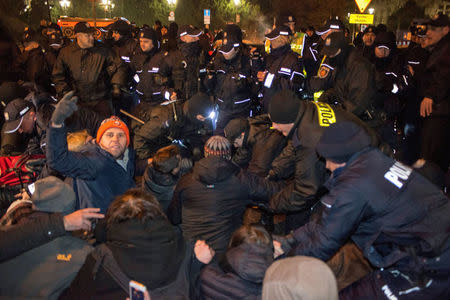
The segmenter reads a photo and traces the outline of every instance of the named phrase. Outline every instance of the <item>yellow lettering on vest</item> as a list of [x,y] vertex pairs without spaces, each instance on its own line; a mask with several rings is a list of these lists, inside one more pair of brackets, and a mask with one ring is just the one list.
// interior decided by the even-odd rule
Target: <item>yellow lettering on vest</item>
[[332,124],[336,122],[336,119],[335,114],[333,110],[329,104],[320,102],[314,102],[318,110],[318,115],[319,125],[323,127],[328,127]]

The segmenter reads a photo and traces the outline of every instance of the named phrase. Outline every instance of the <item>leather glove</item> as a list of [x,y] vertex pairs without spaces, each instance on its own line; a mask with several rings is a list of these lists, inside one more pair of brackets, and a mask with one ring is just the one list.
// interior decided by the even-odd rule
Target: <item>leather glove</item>
[[71,91],[67,93],[66,93],[56,106],[51,118],[51,122],[56,125],[62,125],[64,122],[64,120],[71,116],[78,108],[77,106],[77,102],[78,98],[74,95],[75,91]]
[[284,253],[288,253],[292,248],[296,246],[297,243],[293,235],[291,233],[284,236],[280,235],[272,235],[273,240],[278,241],[281,245],[281,247],[284,252]]

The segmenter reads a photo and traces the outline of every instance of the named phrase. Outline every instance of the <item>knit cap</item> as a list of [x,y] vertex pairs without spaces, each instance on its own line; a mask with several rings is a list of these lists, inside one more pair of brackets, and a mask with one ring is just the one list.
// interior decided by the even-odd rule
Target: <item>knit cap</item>
[[225,159],[230,160],[231,158],[231,145],[230,143],[225,137],[216,135],[209,138],[205,144],[204,149],[204,153],[205,157],[213,156],[225,158]]
[[301,104],[301,100],[297,97],[293,91],[289,90],[282,90],[278,92],[271,98],[268,111],[271,121],[275,123],[284,124],[294,123],[297,117]]
[[323,157],[336,163],[343,163],[348,161],[352,155],[362,150],[371,144],[371,139],[364,129],[355,123],[351,122],[339,122],[333,124],[326,128],[316,147],[317,152]]
[[230,120],[224,129],[224,133],[226,137],[230,142],[231,143],[233,143],[236,138],[237,138],[250,127],[248,120],[245,118],[235,118],[237,119]]
[[126,136],[127,140],[127,147],[129,146],[130,140],[129,130],[126,124],[116,116],[111,116],[111,117],[104,120],[102,122],[97,132],[96,141],[99,144],[102,137],[105,132],[106,131],[111,128],[118,128],[123,130]]
[[44,178],[37,181],[28,189],[32,190],[34,187],[34,191],[32,194],[31,199],[34,204],[38,210],[42,211],[51,212],[60,212],[66,215],[71,213],[75,210],[75,206],[76,200],[75,193],[71,187],[58,178],[53,176],[48,177]]

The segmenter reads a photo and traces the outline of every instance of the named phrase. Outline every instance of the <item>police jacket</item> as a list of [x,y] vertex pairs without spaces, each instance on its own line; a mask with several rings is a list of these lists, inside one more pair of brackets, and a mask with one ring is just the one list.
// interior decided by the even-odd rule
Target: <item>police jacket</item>
[[448,33],[432,48],[431,53],[426,63],[424,75],[420,84],[421,89],[422,89],[420,94],[424,97],[432,98],[433,102],[432,116],[441,115],[448,116],[450,113],[450,91],[448,83],[448,78],[450,78],[450,59],[449,55],[450,49],[450,37]]
[[202,159],[195,164],[191,172],[183,176],[177,184],[168,214],[169,218],[173,224],[180,224],[184,235],[190,239],[202,239],[219,254],[225,252],[231,236],[235,230],[242,225],[242,216],[247,205],[251,203],[251,199],[260,200],[265,200],[277,190],[278,186],[255,176],[248,175],[230,161],[219,157],[210,156]]
[[121,60],[109,49],[101,45],[95,45],[88,49],[81,49],[76,42],[62,49],[55,64],[52,75],[58,97],[71,90],[75,90],[80,102],[88,102],[106,99],[110,99],[110,93],[112,85],[124,86],[126,82],[126,70]]
[[106,213],[107,209],[116,196],[120,195],[129,189],[135,186],[134,179],[134,171],[135,165],[134,152],[130,147],[124,154],[123,163],[126,167],[126,169],[121,165],[106,151],[102,149],[97,145],[88,143],[80,152],[72,152],[67,149],[66,131],[66,127],[56,128],[49,125],[47,135],[47,143],[46,156],[48,165],[65,176],[73,178],[73,185],[77,201],[77,208],[96,207],[101,208],[101,213]]
[[240,51],[232,60],[226,60],[222,54],[217,54],[211,63],[212,67],[208,68],[208,73],[206,81],[206,85],[209,89],[210,93],[214,95],[218,105],[221,110],[225,110],[237,113],[246,110],[250,106],[251,96],[251,75],[250,58]]
[[[325,261],[329,259],[350,237],[374,267],[385,268],[393,266],[405,271],[442,270],[448,275],[450,268],[449,250],[450,208],[449,199],[436,187],[418,173],[406,166],[384,155],[378,149],[368,148],[356,154],[340,169],[335,170],[332,177],[327,183],[330,193],[322,198],[321,202],[325,207],[318,222],[311,222],[295,231],[294,236],[299,245],[292,251],[297,255],[313,256]],[[443,259],[434,259],[441,255]]]
[[130,65],[136,84],[136,92],[142,101],[160,102],[164,99],[164,93],[168,88],[168,78],[170,74],[169,66],[165,63],[165,55],[155,49],[146,53],[139,49],[136,54],[132,57]]
[[297,119],[292,132],[291,142],[273,163],[271,173],[274,178],[282,178],[294,171],[294,182],[288,185],[279,193],[273,196],[270,201],[270,207],[277,212],[302,211],[309,209],[315,201],[315,195],[321,185],[325,182],[328,177],[324,162],[319,157],[316,152],[315,147],[325,129],[332,123],[346,121],[351,121],[356,123],[365,128],[371,137],[373,145],[378,145],[379,141],[375,133],[369,128],[357,117],[337,106],[332,106],[325,103],[317,102],[310,102],[302,101]]
[[272,161],[279,155],[285,144],[283,135],[276,130],[270,129],[271,125],[272,124],[268,115],[262,115],[252,118],[248,118],[250,129],[245,133],[242,147],[238,148],[233,158],[234,162],[241,166],[248,165],[248,171],[259,176],[266,176],[271,167]]
[[187,148],[191,150],[193,148],[204,143],[202,136],[206,134],[205,125],[203,122],[190,118],[183,104],[178,102],[165,105],[154,106],[149,113],[149,119],[144,125],[135,128],[134,135],[134,148],[139,159],[147,159],[153,155],[157,150],[174,142],[181,142],[182,151]]
[[349,47],[341,54],[335,58],[341,62],[332,63],[335,68],[332,79],[332,87],[327,90],[320,96],[319,100],[323,102],[340,104],[348,111],[365,120],[371,117],[371,111],[375,105],[376,97],[375,73],[373,65],[359,54],[353,47]]
[[201,91],[205,91],[202,81],[206,75],[206,64],[205,57],[197,41],[193,43],[180,43],[179,48],[173,51],[169,51],[167,56],[166,61],[170,68],[171,72],[171,81],[173,82],[173,86],[177,94],[177,98],[183,101],[190,99],[192,96]]
[[263,82],[263,100],[264,110],[267,111],[272,96],[278,91],[284,89],[294,90],[299,96],[303,89],[304,81],[303,68],[302,64],[298,57],[298,55],[291,50],[289,44],[279,48],[271,50],[271,54],[267,56],[266,65],[267,73]]

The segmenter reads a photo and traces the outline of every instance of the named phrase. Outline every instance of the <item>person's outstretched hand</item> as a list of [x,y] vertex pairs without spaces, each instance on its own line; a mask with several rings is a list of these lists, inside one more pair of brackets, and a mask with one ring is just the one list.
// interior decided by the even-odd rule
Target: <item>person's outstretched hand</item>
[[67,93],[66,93],[56,106],[51,118],[52,125],[54,125],[59,126],[63,124],[65,120],[69,117],[78,109],[77,104],[78,97],[74,96],[75,91],[71,91]]
[[64,227],[66,231],[73,231],[82,229],[85,230],[91,230],[91,225],[92,219],[100,219],[104,218],[104,214],[98,213],[100,210],[100,208],[87,208],[78,210],[68,215],[64,216]]

